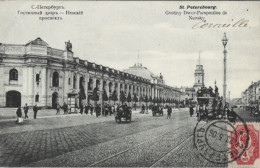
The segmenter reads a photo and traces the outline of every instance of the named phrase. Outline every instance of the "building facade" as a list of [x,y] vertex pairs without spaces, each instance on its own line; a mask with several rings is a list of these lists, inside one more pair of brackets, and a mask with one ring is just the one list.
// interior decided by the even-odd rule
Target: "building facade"
[[75,95],[75,105],[93,103],[91,99],[94,88],[97,88],[99,99],[97,103],[102,103],[102,96],[105,91],[109,98],[115,90],[119,100],[120,91],[125,93],[126,95],[131,94],[132,98],[135,94],[141,101],[141,97],[155,98],[176,99],[180,99],[180,92],[179,90],[164,84],[163,78],[152,80],[108,67],[84,60],[74,56],[72,49],[72,45],[69,41],[65,43],[65,50],[63,50],[52,48],[45,42],[40,37],[24,45],[10,44],[4,44],[0,43],[0,73],[2,77],[0,81],[0,107],[13,107],[22,106],[26,103],[30,106],[37,104],[38,106],[55,108],[57,103],[61,105],[65,102],[71,101],[71,95]]
[[260,99],[260,80],[256,82],[252,82],[246,90],[241,93],[241,99],[242,99],[241,101],[243,106],[254,106],[259,105]]

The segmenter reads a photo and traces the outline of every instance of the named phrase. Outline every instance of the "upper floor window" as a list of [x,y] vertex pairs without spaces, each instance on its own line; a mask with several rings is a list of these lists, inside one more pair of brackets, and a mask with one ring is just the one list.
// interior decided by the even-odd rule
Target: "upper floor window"
[[70,85],[71,84],[70,77],[68,80],[68,85]]
[[55,71],[53,74],[52,79],[52,86],[54,87],[58,87],[59,85],[59,73]]
[[198,80],[198,83],[200,83],[200,80]]
[[73,89],[76,89],[76,79],[77,81],[76,75],[74,75],[73,80]]
[[9,73],[9,80],[18,80],[18,71],[15,69],[11,69]]

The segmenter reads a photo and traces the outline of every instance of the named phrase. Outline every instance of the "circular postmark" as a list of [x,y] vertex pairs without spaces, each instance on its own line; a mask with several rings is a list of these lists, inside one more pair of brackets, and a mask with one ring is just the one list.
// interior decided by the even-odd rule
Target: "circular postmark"
[[239,121],[235,123],[229,121],[224,119],[220,120],[213,120],[209,122],[199,121],[196,125],[194,132],[193,138],[194,144],[200,155],[205,159],[210,162],[218,164],[224,164],[229,163],[236,160],[242,156],[248,146],[249,138],[248,128],[246,124],[240,116],[236,115],[236,116]]

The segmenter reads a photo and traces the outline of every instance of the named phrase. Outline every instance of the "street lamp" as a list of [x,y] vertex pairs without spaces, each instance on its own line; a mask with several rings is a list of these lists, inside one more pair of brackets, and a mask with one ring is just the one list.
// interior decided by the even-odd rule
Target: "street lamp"
[[228,40],[226,37],[226,33],[224,33],[224,36],[222,40],[222,43],[224,47],[224,52],[223,50],[224,56],[224,75],[223,90],[223,102],[224,100],[223,104],[225,105],[226,101],[226,85],[227,87],[226,80],[226,53],[227,55],[226,47]]

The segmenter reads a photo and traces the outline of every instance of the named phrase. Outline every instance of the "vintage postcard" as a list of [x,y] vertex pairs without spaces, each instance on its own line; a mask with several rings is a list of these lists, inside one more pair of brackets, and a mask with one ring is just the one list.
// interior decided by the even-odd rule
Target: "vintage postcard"
[[260,2],[254,1],[239,2],[179,1],[103,1],[99,2],[89,1],[0,1],[0,167],[260,167],[260,114],[259,110],[260,92]]

